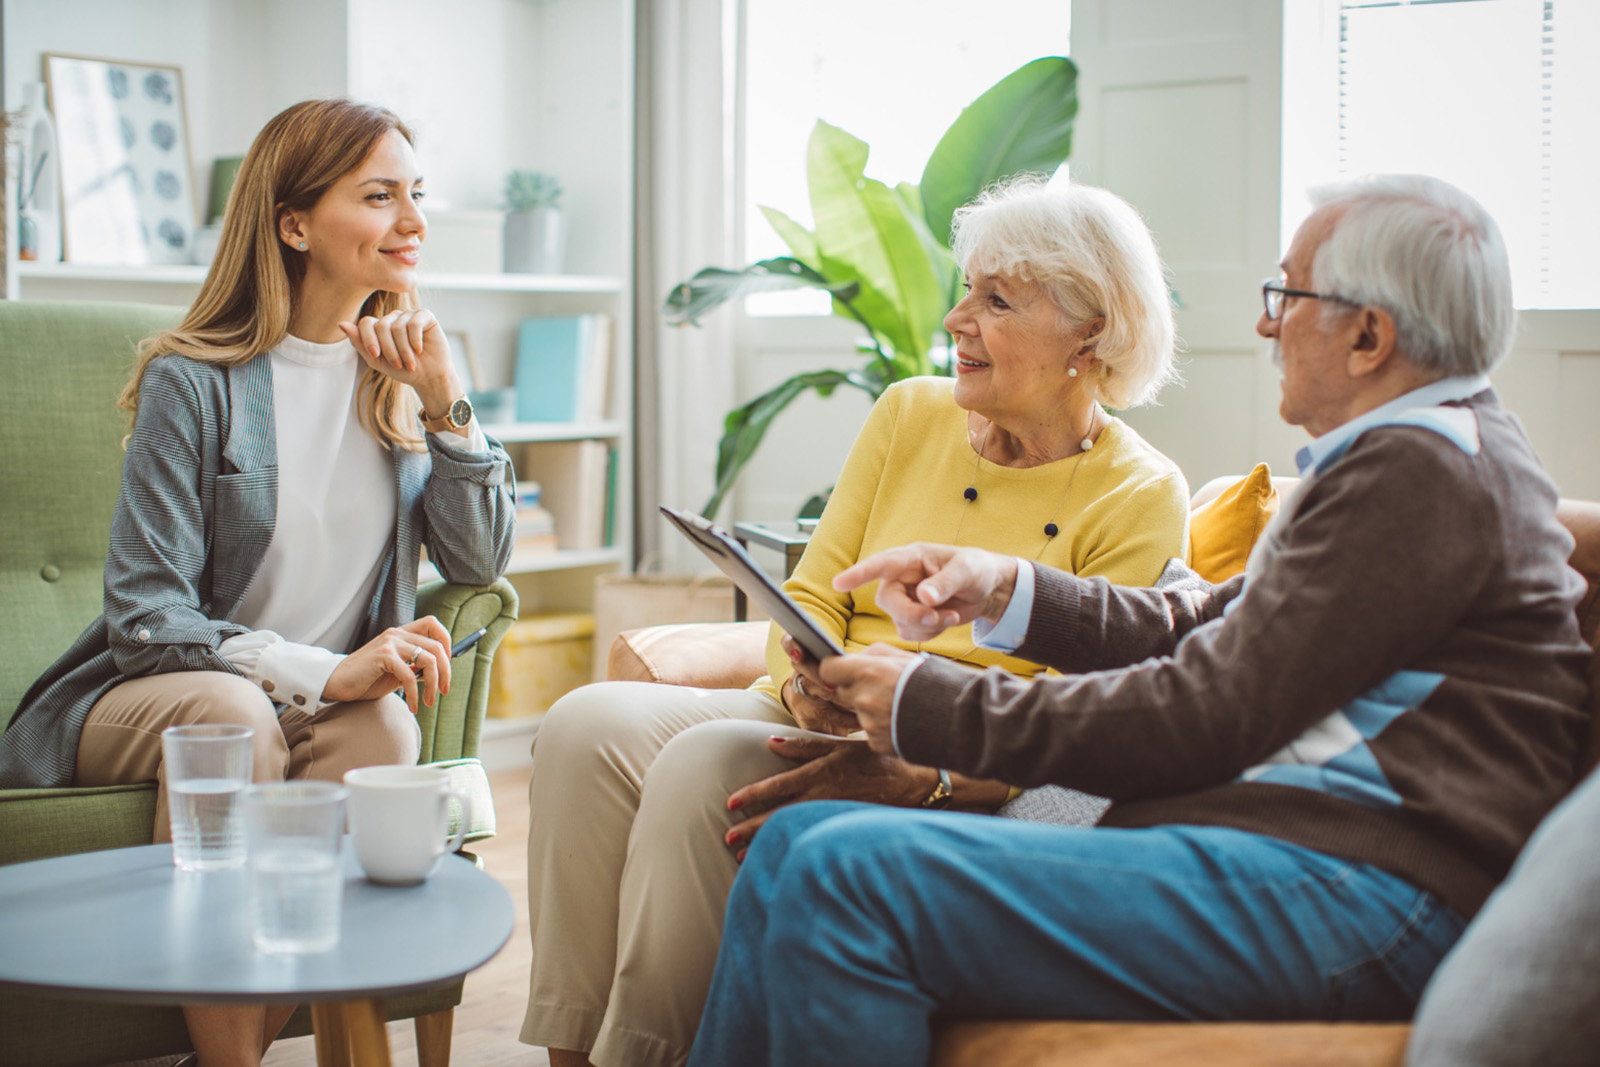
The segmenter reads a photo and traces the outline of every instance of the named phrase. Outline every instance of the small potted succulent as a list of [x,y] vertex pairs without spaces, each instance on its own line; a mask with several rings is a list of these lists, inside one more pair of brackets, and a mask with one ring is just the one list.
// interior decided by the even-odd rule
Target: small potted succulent
[[506,214],[504,226],[504,270],[509,273],[558,274],[563,271],[566,239],[566,219],[559,202],[563,191],[558,179],[546,173],[529,170],[514,170],[508,176],[505,188]]

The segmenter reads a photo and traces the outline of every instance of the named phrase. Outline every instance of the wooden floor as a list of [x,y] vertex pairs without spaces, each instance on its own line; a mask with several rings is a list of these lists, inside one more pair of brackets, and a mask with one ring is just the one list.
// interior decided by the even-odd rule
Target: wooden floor
[[[545,1051],[521,1044],[517,1039],[525,1004],[531,953],[527,930],[526,837],[528,822],[528,769],[500,772],[491,777],[498,825],[497,837],[472,847],[484,860],[485,869],[505,886],[513,898],[517,921],[510,941],[490,962],[466,978],[463,1003],[456,1009],[451,1067],[548,1067]],[[264,1059],[264,1067],[311,1067],[316,1063],[312,1037],[278,1041]],[[414,1033],[411,1022],[390,1023],[389,1034],[395,1067],[411,1067],[416,1064]]]

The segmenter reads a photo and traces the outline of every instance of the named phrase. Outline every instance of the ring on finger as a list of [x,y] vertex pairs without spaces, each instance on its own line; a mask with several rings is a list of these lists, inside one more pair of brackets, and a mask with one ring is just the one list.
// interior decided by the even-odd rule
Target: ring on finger
[[412,653],[408,660],[406,661],[408,666],[415,667],[422,652],[421,647],[414,647]]

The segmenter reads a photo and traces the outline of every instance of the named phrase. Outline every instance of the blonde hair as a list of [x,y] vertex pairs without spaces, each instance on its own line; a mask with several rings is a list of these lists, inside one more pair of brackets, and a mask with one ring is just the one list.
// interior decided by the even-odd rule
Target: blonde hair
[[[304,258],[279,239],[278,224],[283,212],[309,210],[333,184],[359,166],[391,130],[413,142],[412,132],[389,110],[339,99],[303,101],[276,115],[257,135],[241,165],[227,205],[216,256],[194,302],[179,326],[141,341],[133,373],[118,403],[136,419],[143,373],[155,357],[172,353],[206,363],[236,367],[269,351],[286,337],[306,271]],[[424,446],[415,428],[421,404],[413,390],[368,367],[359,384],[361,424],[388,447],[420,452]],[[417,306],[411,294],[378,290],[367,299],[359,314],[377,316]]]
[[1161,387],[1177,377],[1174,365],[1175,333],[1172,300],[1154,238],[1134,207],[1106,190],[1076,183],[1051,185],[1040,175],[1023,175],[994,184],[954,214],[952,250],[965,271],[1014,273],[1041,286],[1070,327],[1102,318],[1104,328],[1087,338],[1099,362],[1088,380],[1100,401],[1120,410],[1152,402]]

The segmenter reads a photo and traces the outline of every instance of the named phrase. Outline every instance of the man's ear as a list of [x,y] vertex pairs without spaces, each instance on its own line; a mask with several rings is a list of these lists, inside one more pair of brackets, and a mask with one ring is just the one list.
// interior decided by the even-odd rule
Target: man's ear
[[1347,356],[1347,370],[1353,378],[1365,377],[1382,371],[1390,362],[1396,351],[1396,330],[1393,318],[1388,311],[1378,307],[1366,306],[1357,311],[1350,326],[1351,347]]

